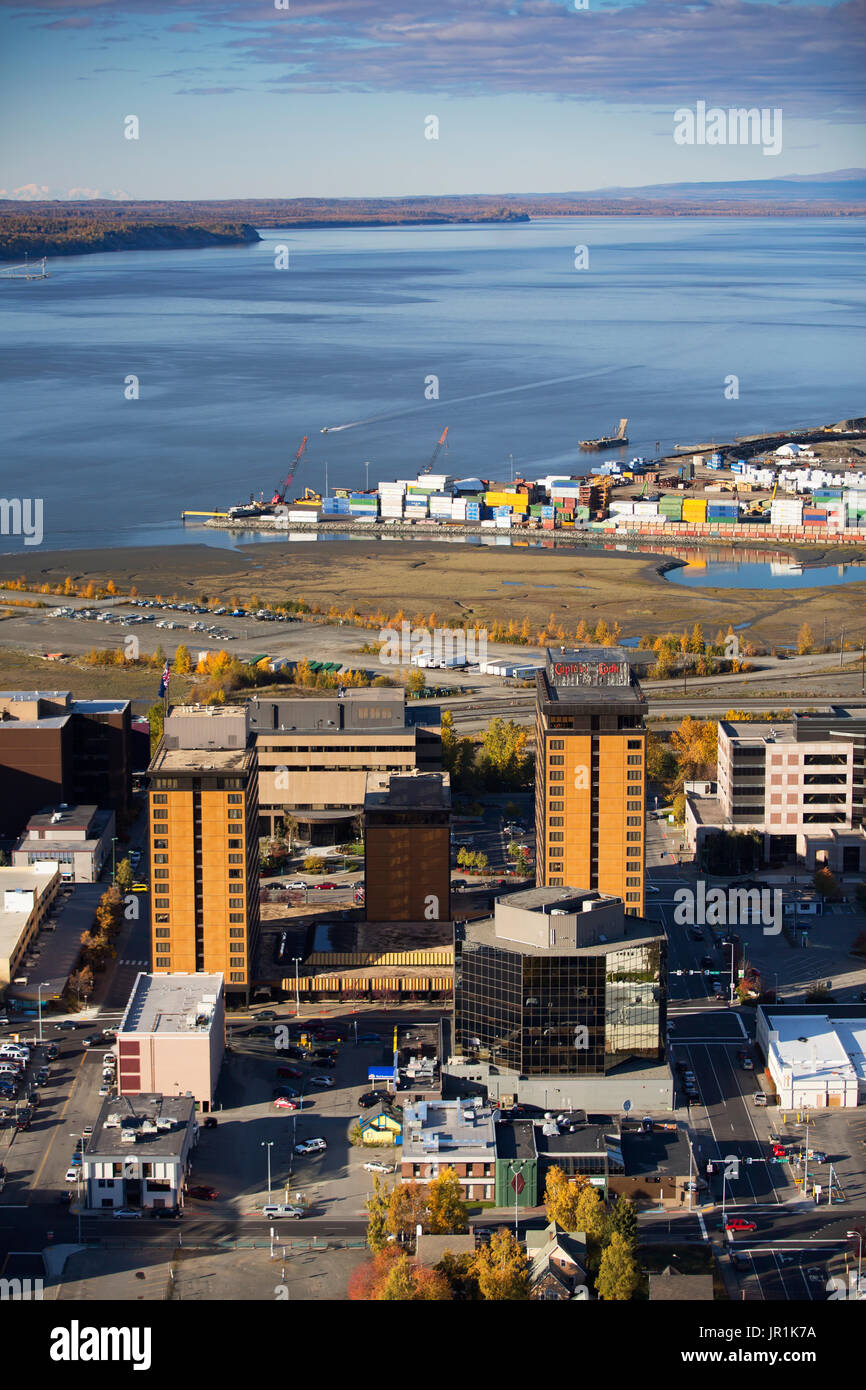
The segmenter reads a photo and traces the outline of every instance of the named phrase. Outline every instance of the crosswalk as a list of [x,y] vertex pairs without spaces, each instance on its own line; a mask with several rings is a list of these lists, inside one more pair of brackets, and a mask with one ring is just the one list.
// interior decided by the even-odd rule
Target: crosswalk
[[121,959],[118,961],[118,965],[137,966],[145,968],[149,968],[149,960],[145,959],[136,960],[134,959]]

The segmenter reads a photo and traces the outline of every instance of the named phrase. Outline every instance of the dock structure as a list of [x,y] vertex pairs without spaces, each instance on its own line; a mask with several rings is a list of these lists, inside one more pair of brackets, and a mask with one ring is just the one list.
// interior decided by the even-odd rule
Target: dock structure
[[628,444],[627,429],[628,417],[620,419],[617,429],[612,435],[580,441],[580,449],[585,450],[596,450],[616,447],[620,445]]
[[31,262],[27,260],[19,265],[3,267],[0,271],[0,278],[4,279],[27,280],[38,280],[50,278],[50,274],[46,268],[46,258],[44,257],[37,261]]

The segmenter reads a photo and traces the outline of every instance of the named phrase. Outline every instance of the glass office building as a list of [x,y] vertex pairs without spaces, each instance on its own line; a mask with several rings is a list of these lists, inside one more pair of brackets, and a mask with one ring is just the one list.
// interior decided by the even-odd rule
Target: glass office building
[[499,937],[491,923],[469,923],[455,935],[455,1042],[457,1054],[525,1075],[603,1075],[631,1059],[643,1059],[652,1065],[663,1064],[666,1022],[665,941],[655,923],[638,923],[630,916],[631,937],[599,943],[586,948],[548,949]]

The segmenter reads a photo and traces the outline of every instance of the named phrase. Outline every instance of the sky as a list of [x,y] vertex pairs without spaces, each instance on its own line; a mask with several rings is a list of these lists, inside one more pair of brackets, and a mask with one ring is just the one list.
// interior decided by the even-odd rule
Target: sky
[[[866,73],[866,0],[438,0],[83,0],[0,0],[0,106],[5,134],[0,162],[0,196],[126,196],[135,198],[328,197],[557,192],[699,180],[761,179],[866,166],[864,81]],[[781,149],[768,156],[760,144],[681,144],[674,141],[675,111],[696,109],[700,101],[711,107],[753,107],[782,112]],[[127,117],[138,117],[138,140],[124,138]],[[436,116],[439,138],[428,139]]]

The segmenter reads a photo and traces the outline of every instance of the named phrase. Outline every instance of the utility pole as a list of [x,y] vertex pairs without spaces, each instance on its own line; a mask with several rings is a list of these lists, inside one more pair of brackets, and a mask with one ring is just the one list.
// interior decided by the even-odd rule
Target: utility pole
[[842,627],[840,635],[840,671],[843,667],[844,649],[844,627]]
[[271,1150],[274,1141],[261,1141],[261,1147],[266,1147],[267,1153],[267,1164],[268,1176],[267,1180],[268,1194],[268,1201],[270,1204],[272,1188],[271,1177]]
[[296,1011],[296,1018],[299,1017],[300,1011],[299,984],[299,968],[300,958],[296,957],[293,958],[295,969],[295,989]]

